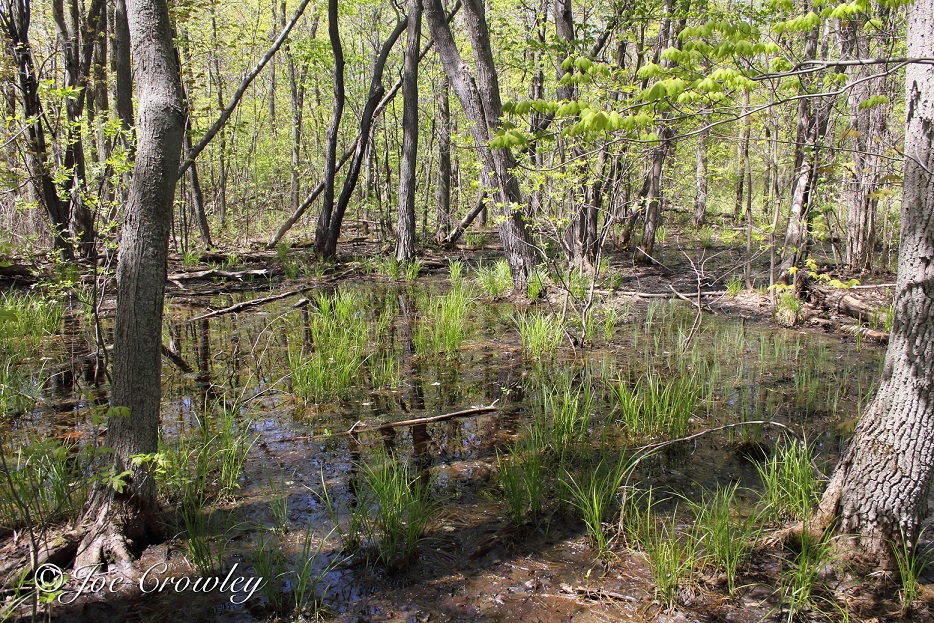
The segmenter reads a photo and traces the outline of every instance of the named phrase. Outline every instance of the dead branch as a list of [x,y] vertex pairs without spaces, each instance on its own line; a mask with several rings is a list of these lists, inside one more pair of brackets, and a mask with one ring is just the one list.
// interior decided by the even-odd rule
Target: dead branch
[[171,282],[177,282],[191,280],[218,278],[242,280],[246,277],[253,277],[268,278],[272,276],[272,271],[269,269],[251,269],[239,271],[230,271],[219,269],[209,269],[200,271],[184,272],[171,274],[167,276],[167,280]]
[[395,428],[412,426],[448,420],[454,418],[463,417],[498,411],[495,402],[487,406],[481,407],[473,407],[459,411],[439,415],[394,422],[389,422],[376,425],[364,425],[358,426],[359,422],[355,423],[349,430],[336,433],[308,436],[295,437],[290,440],[321,440],[337,435],[349,435]]
[[300,295],[306,290],[304,288],[289,291],[282,293],[258,299],[237,303],[228,307],[212,311],[208,313],[189,319],[188,322],[193,322],[213,317],[237,312],[280,300],[293,296]]

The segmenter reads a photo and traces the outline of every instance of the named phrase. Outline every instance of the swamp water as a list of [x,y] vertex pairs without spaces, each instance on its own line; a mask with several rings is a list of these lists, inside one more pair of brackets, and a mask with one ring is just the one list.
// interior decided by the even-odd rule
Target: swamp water
[[[159,578],[222,574],[231,568],[268,580],[251,598],[237,605],[222,595],[124,593],[120,599],[88,599],[79,609],[56,606],[64,620],[252,621],[322,615],[347,620],[576,621],[654,618],[665,606],[713,608],[694,588],[705,566],[712,585],[729,585],[704,563],[704,545],[683,545],[693,537],[690,506],[732,489],[732,515],[745,517],[759,507],[760,473],[779,448],[807,446],[824,468],[875,386],[883,348],[706,313],[697,327],[693,306],[672,302],[606,305],[584,322],[555,324],[556,316],[542,306],[524,308],[479,299],[472,281],[423,278],[416,285],[352,283],[317,293],[300,308],[291,298],[244,313],[199,319],[205,307],[168,299],[165,341],[181,358],[181,365],[164,364],[161,492],[176,511],[169,542],[146,551],[139,568],[159,567]],[[91,437],[90,405],[104,397],[92,392],[66,400],[59,380],[8,434],[21,441],[34,428],[60,440]],[[490,406],[464,416],[377,429],[377,425]],[[748,621],[786,607],[780,599],[748,613]],[[652,449],[653,444],[728,425],[720,431]],[[794,514],[792,506],[774,502],[769,517]],[[566,333],[554,353],[548,343],[556,327]],[[255,294],[211,300],[217,309]]]

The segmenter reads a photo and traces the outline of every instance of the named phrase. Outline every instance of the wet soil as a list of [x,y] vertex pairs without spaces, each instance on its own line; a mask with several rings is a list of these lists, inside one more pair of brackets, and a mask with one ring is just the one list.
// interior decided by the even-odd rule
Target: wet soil
[[[353,270],[360,266],[349,259],[330,272],[285,283],[264,280],[239,284],[180,282],[168,288],[167,345],[185,365],[164,365],[163,435],[172,440],[199,430],[204,404],[224,395],[235,396],[255,438],[235,494],[213,501],[213,512],[224,517],[227,567],[245,578],[256,578],[255,552],[273,539],[287,555],[295,555],[305,538],[324,541],[316,568],[329,568],[318,590],[327,592],[321,617],[345,622],[644,621],[754,621],[787,619],[776,587],[790,552],[763,546],[753,555],[736,596],[726,597],[725,579],[712,572],[699,573],[668,610],[658,602],[646,558],[618,541],[609,560],[598,560],[581,522],[565,509],[519,527],[506,520],[496,475],[497,455],[523,434],[540,399],[541,385],[564,373],[580,384],[595,382],[606,368],[638,374],[650,349],[653,363],[671,367],[679,355],[672,340],[692,327],[696,311],[687,303],[619,295],[620,290],[658,294],[719,289],[742,255],[727,249],[706,263],[707,252],[667,254],[663,266],[641,267],[621,257],[610,263],[622,280],[597,292],[606,304],[624,311],[611,339],[588,341],[570,331],[572,346],[545,364],[524,357],[513,319],[514,303],[484,301],[475,312],[472,333],[454,361],[421,363],[397,390],[359,388],[335,404],[309,405],[293,394],[287,365],[289,344],[302,339],[303,294],[340,284],[357,289],[373,307],[421,289],[445,291],[444,257],[430,258],[421,278],[411,284]],[[828,471],[878,367],[884,348],[812,330],[780,328],[771,323],[765,296],[746,294],[709,300],[697,341],[710,352],[727,339],[741,344],[704,410],[692,421],[692,431],[762,413],[805,434],[818,449],[822,468]],[[416,462],[431,473],[437,510],[412,564],[403,570],[386,570],[363,552],[350,557],[340,551],[321,493],[325,481],[339,506],[353,503],[359,465],[382,452]],[[232,592],[148,591],[150,581],[199,576],[187,561],[184,537],[177,533],[165,543],[147,549],[134,567],[138,578],[115,591],[86,592],[67,605],[53,604],[51,617],[64,621],[293,621],[292,615],[276,612],[259,592],[237,604]],[[636,474],[640,484],[670,494],[662,510],[685,522],[675,496],[698,499],[703,491],[735,483],[756,490],[755,452],[768,453],[781,436],[777,429],[763,429],[752,442],[722,432],[672,448],[645,462]],[[106,401],[106,388],[85,332],[76,326],[63,339],[57,358],[79,363],[56,370],[35,411],[19,417],[17,428],[73,441],[98,434],[88,423],[89,409]],[[823,582],[835,605],[802,613],[804,620],[930,620],[931,592],[925,589],[918,609],[908,617],[899,613],[896,586],[890,579],[860,577],[828,567]],[[834,411],[822,399],[802,406],[794,397],[794,362],[769,369],[756,354],[781,347],[813,365],[823,387],[838,383],[845,368],[848,390]],[[443,414],[496,401],[499,411],[419,426],[347,435],[354,426]],[[235,314],[190,321],[208,312],[289,289],[302,290],[295,296]],[[595,399],[596,426],[612,426],[614,406],[609,391],[600,390]],[[288,501],[287,526],[276,529],[270,502],[272,481]],[[561,309],[567,295],[553,292],[535,307]],[[459,252],[472,262],[496,250]]]

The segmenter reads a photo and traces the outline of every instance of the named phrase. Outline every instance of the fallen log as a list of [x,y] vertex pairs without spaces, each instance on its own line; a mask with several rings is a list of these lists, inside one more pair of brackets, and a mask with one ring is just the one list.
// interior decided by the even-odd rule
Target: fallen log
[[806,322],[829,330],[854,336],[858,336],[862,339],[867,339],[875,342],[884,344],[888,342],[890,334],[880,331],[856,324],[846,323],[836,320],[817,317],[809,317]]
[[810,301],[813,305],[823,308],[834,314],[843,314],[867,322],[878,314],[878,308],[867,302],[855,294],[847,290],[818,285],[812,281],[805,286],[809,295]]

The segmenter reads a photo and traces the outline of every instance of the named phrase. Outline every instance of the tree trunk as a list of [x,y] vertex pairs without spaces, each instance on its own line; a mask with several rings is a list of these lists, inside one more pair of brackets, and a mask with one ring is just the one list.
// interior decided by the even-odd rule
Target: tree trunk
[[132,72],[130,53],[130,39],[125,0],[115,0],[113,51],[113,64],[115,80],[114,95],[115,105],[118,117],[121,121],[124,130],[130,130],[134,124]]
[[705,223],[706,217],[708,185],[707,170],[707,140],[710,130],[708,123],[708,115],[705,114],[702,118],[702,122],[704,127],[698,137],[698,141],[696,151],[696,192],[694,204],[693,223],[695,227],[699,227]]
[[523,216],[520,188],[514,173],[515,161],[509,149],[490,149],[491,134],[499,127],[501,105],[498,81],[494,66],[482,0],[468,0],[464,2],[465,16],[475,60],[477,76],[476,82],[461,58],[439,0],[427,0],[424,5],[424,13],[448,79],[468,119],[472,124],[471,131],[483,170],[484,186],[495,189],[495,202],[499,223],[498,228],[506,259],[511,271],[515,288],[524,292],[525,286],[539,259],[539,252],[532,243]]
[[86,23],[82,24],[77,0],[68,0],[67,8],[61,0],[55,0],[52,4],[52,13],[64,59],[64,87],[75,89],[76,95],[66,99],[66,112],[69,123],[66,133],[66,143],[63,156],[63,167],[69,176],[64,188],[68,198],[69,229],[81,255],[86,258],[94,257],[94,227],[93,216],[85,201],[86,162],[84,146],[81,134],[82,117],[85,111],[86,95],[94,45],[102,20],[104,5],[103,0],[96,0],[89,6]]
[[[856,535],[853,544],[883,566],[892,567],[892,547],[913,546],[919,533],[934,472],[934,403],[931,399],[934,394],[934,275],[930,261],[934,254],[934,180],[930,177],[934,166],[934,66],[917,63],[906,67],[906,103],[907,115],[901,229],[894,321],[877,396],[859,420],[854,437],[835,471],[820,508],[825,515],[839,514],[839,533]],[[907,55],[917,57],[929,54],[934,44],[934,3],[930,0],[918,0],[909,7]]]
[[331,219],[335,202],[335,184],[337,143],[339,126],[343,112],[345,92],[344,83],[344,69],[345,63],[340,36],[338,17],[338,0],[328,0],[328,32],[334,58],[333,82],[334,96],[331,121],[327,127],[324,158],[324,187],[322,205],[316,229],[315,248],[318,254],[326,256]]
[[416,172],[418,149],[418,66],[420,51],[421,11],[421,0],[408,0],[408,19],[402,91],[403,97],[403,109],[402,124],[403,134],[402,157],[400,166],[398,220],[396,250],[395,256],[398,261],[409,261],[415,258],[415,212]]
[[641,263],[651,263],[655,261],[653,257],[656,232],[661,220],[661,180],[663,165],[669,151],[671,130],[668,125],[661,125],[659,145],[652,151],[652,159],[646,180],[644,229],[640,246],[641,254],[635,259]]
[[106,444],[114,449],[114,474],[130,473],[121,492],[106,484],[99,485],[89,499],[84,518],[89,528],[75,566],[98,563],[105,559],[126,562],[132,547],[141,547],[158,531],[155,514],[157,507],[155,484],[148,463],[132,464],[131,456],[157,452],[161,388],[161,351],[163,307],[169,232],[172,221],[172,205],[184,131],[183,98],[166,3],[156,0],[128,0],[128,15],[138,88],[139,116],[139,140],[125,223],[122,230],[117,276],[117,306],[111,405]]
[[[358,180],[369,140],[372,123],[385,92],[382,82],[384,67],[393,46],[407,26],[407,17],[398,22],[395,28],[384,43],[374,61],[368,97],[361,113],[358,138],[344,183],[337,201],[332,210],[328,211],[330,217],[323,238],[320,242],[317,232],[315,243],[316,251],[324,257],[331,258],[335,257],[343,218]],[[320,229],[327,206],[325,204],[318,224]]]
[[[850,116],[849,144],[852,150],[850,157],[852,164],[845,173],[844,194],[846,209],[846,263],[852,270],[867,271],[871,269],[875,239],[874,217],[878,200],[876,196],[881,160],[878,154],[881,136],[885,131],[886,108],[878,105],[868,109],[860,107],[875,92],[887,92],[884,79],[868,80],[874,72],[871,67],[857,65],[850,68],[851,84],[848,97]],[[846,59],[870,58],[870,37],[865,30],[866,19],[841,20],[840,35],[842,56]]]
[[73,259],[73,248],[68,236],[69,223],[68,206],[59,199],[56,186],[49,165],[49,153],[43,120],[42,105],[38,93],[39,85],[33,53],[28,34],[31,16],[29,3],[11,3],[0,6],[0,17],[7,39],[7,51],[15,65],[22,99],[23,110],[27,125],[26,132],[27,149],[26,162],[30,178],[40,202],[45,209],[49,219],[54,248],[58,251],[62,260]]
[[451,182],[452,174],[451,151],[451,124],[449,104],[449,89],[446,77],[442,77],[440,91],[438,95],[438,113],[439,117],[438,132],[439,164],[435,191],[436,211],[436,237],[439,241],[444,239],[450,230],[451,224]]

